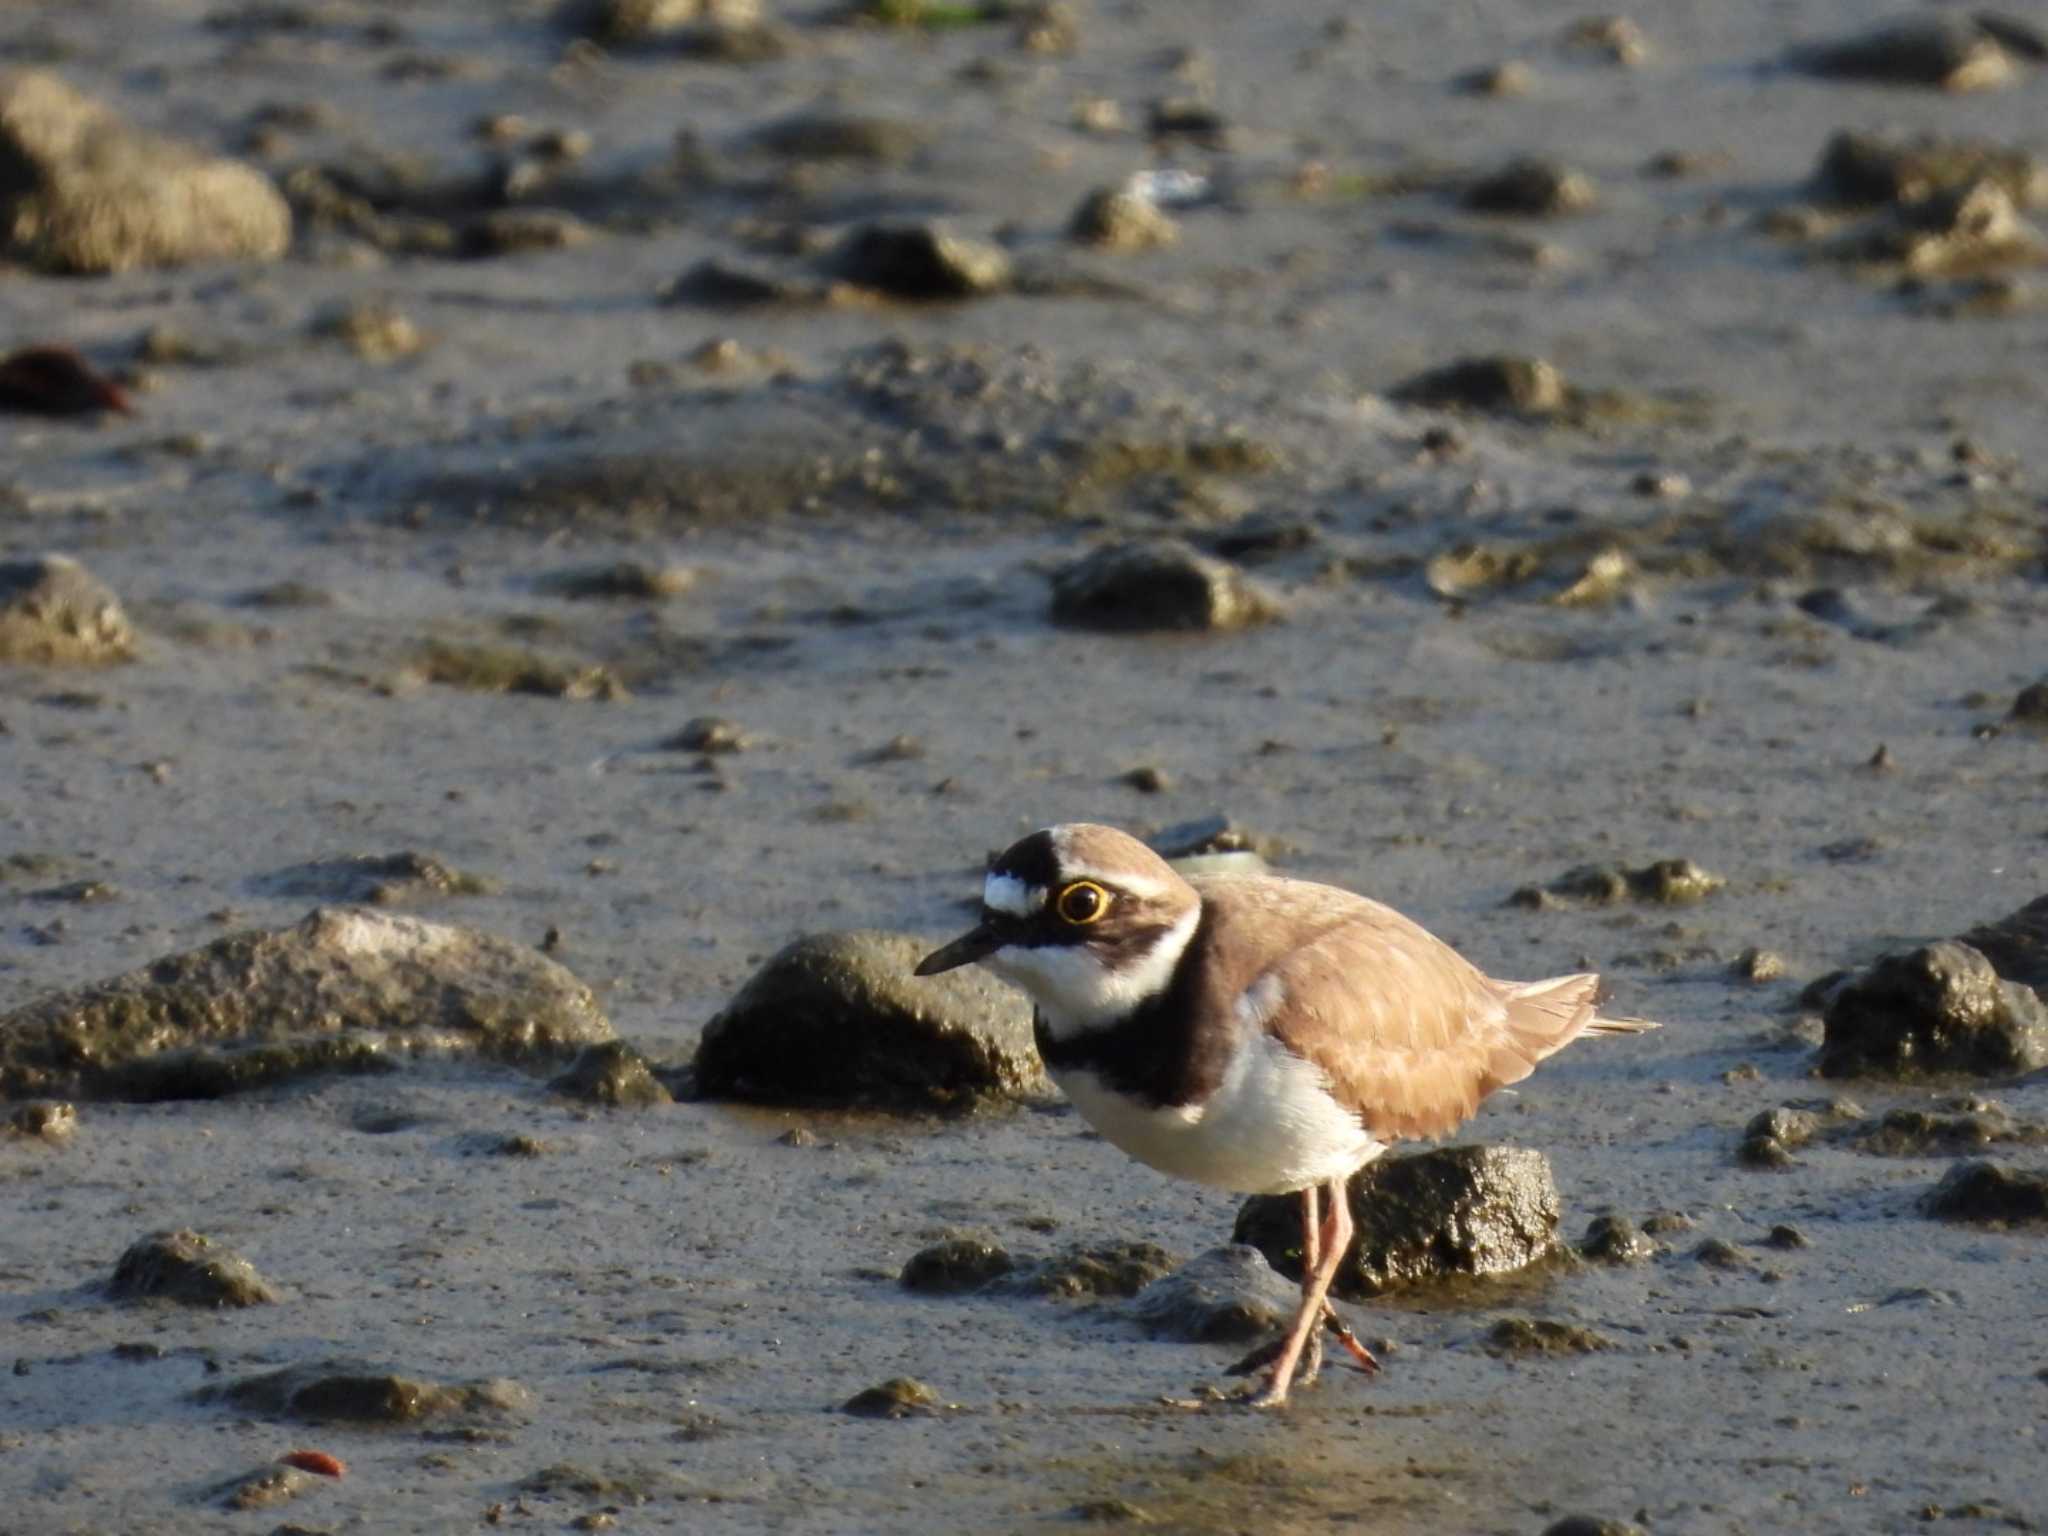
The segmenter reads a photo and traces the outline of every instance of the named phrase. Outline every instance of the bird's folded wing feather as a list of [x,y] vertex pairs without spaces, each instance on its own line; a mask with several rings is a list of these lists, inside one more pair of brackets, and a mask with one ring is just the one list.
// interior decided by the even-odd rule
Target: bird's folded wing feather
[[1232,906],[1246,925],[1310,935],[1264,971],[1242,982],[1270,1006],[1270,1023],[1286,1046],[1324,1072],[1337,1096],[1357,1107],[1369,1130],[1380,1138],[1441,1136],[1469,1118],[1489,1092],[1526,1077],[1539,1061],[1585,1029],[1595,1016],[1596,977],[1576,976],[1523,985],[1493,981],[1420,926],[1386,906],[1335,888],[1295,880],[1246,880]]

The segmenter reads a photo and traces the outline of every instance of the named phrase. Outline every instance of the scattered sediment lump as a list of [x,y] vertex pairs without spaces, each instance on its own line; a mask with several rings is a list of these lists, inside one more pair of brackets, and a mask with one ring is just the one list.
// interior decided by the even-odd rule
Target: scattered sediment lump
[[0,411],[51,417],[98,417],[108,412],[132,416],[135,408],[126,390],[97,370],[78,350],[64,345],[40,344],[15,349],[0,360]]
[[645,1056],[624,1041],[612,1040],[584,1047],[566,1071],[549,1081],[549,1091],[564,1097],[609,1108],[646,1109],[672,1103],[674,1098]]
[[1127,188],[1105,187],[1091,191],[1078,207],[1069,225],[1069,235],[1075,242],[1117,252],[1134,252],[1169,246],[1179,239],[1179,223],[1153,200]]
[[1669,857],[1635,869],[1607,866],[1578,866],[1544,886],[1529,885],[1518,888],[1508,899],[1511,905],[1540,910],[1563,906],[1611,906],[1631,901],[1660,905],[1689,905],[1701,901],[1725,885],[1725,878],[1704,869],[1688,859]]
[[386,855],[365,855],[313,861],[279,870],[252,883],[265,895],[305,898],[334,903],[359,902],[382,907],[436,897],[492,894],[498,888],[495,880],[457,870],[434,855],[405,850]]
[[990,1240],[956,1236],[928,1246],[912,1256],[899,1275],[900,1286],[915,1293],[937,1295],[963,1294],[982,1289],[993,1281],[1012,1272],[1016,1263],[1007,1249]]
[[1582,1514],[1574,1514],[1554,1522],[1543,1530],[1542,1536],[1645,1536],[1642,1528],[1634,1523]]
[[1647,1261],[1658,1252],[1658,1244],[1626,1217],[1611,1212],[1594,1217],[1578,1245],[1579,1255],[1591,1261],[1613,1264],[1633,1264]]
[[270,1509],[289,1502],[316,1484],[313,1475],[294,1466],[274,1463],[233,1477],[215,1486],[211,1493],[229,1509],[239,1511]]
[[1941,1219],[1984,1224],[2030,1226],[2048,1224],[2048,1174],[2008,1167],[1986,1160],[1971,1160],[1952,1166],[1926,1200],[1927,1213]]
[[607,47],[622,47],[674,39],[707,22],[742,27],[762,21],[761,0],[566,0],[555,9],[555,23],[566,31]]
[[1227,631],[1270,620],[1281,613],[1278,601],[1227,561],[1202,554],[1178,539],[1147,539],[1107,545],[1054,573],[1050,616],[1060,625],[1109,631],[1194,630]]
[[1519,157],[1472,182],[1464,191],[1462,202],[1468,208],[1479,212],[1541,218],[1558,217],[1586,211],[1598,204],[1598,190],[1590,176],[1551,160],[1535,157]]
[[1825,997],[1823,1017],[1825,1032],[1817,1064],[1823,1076],[1840,1077],[1867,1074],[1898,1077],[1947,1072],[1993,1074],[2029,1071],[2048,1064],[2048,1014],[2030,986],[2002,979],[1983,953],[1964,942],[1948,940],[1884,957],[1864,971],[1835,984]]
[[243,1255],[219,1245],[199,1233],[182,1229],[154,1233],[134,1243],[121,1255],[108,1286],[108,1295],[121,1300],[167,1299],[194,1306],[243,1307],[280,1302],[280,1294]]
[[550,595],[577,600],[639,601],[660,602],[682,595],[696,585],[700,572],[688,565],[658,565],[632,560],[623,560],[593,565],[578,566],[546,574],[537,580],[536,589]]
[[52,554],[28,559],[0,562],[0,663],[44,665],[102,665],[133,660],[136,653],[136,636],[130,620],[115,594],[79,562],[67,556]]
[[1463,409],[1481,412],[1551,415],[1564,411],[1571,401],[1563,373],[1544,359],[1506,355],[1461,358],[1407,378],[1389,392],[1393,401],[1433,409]]
[[66,1143],[77,1133],[78,1115],[74,1105],[61,1101],[39,1101],[20,1105],[10,1112],[4,1124],[0,1124],[0,1136],[41,1140],[57,1146]]
[[[1958,941],[1981,952],[2004,981],[2034,988],[2048,987],[2048,895],[2042,895],[2000,919],[1973,928],[1958,936]],[[2018,717],[2023,706],[2016,700],[2012,713]],[[2043,700],[2042,715],[2048,718],[2048,699]],[[2022,691],[2022,700],[2031,689],[2042,688],[2040,683]]]
[[1157,1244],[1142,1240],[1105,1245],[1076,1247],[1022,1268],[1002,1281],[1002,1289],[1036,1295],[1063,1298],[1133,1298],[1173,1270],[1177,1259]]
[[1823,200],[1853,206],[1919,203],[1939,193],[1956,193],[1985,180],[2000,186],[2020,207],[2048,206],[2048,164],[2026,149],[1987,140],[1920,135],[1911,138],[1843,129],[1829,137],[1812,177],[1812,191]]
[[956,1109],[1041,1094],[1048,1090],[1032,1039],[1029,1003],[975,967],[920,979],[911,972],[934,944],[912,935],[874,931],[815,934],[796,940],[768,960],[703,1031],[695,1062],[698,1087],[705,1095],[763,1102],[896,1109]]
[[1483,1335],[1481,1346],[1489,1353],[1498,1356],[1522,1358],[1579,1355],[1606,1351],[1615,1347],[1612,1340],[1590,1328],[1557,1320],[1510,1316],[1499,1319]]
[[0,75],[0,150],[10,167],[0,198],[0,225],[10,257],[53,273],[96,274],[224,260],[273,260],[283,255],[291,241],[292,213],[276,188],[256,167],[130,127],[109,108],[76,90],[55,73],[32,70]]
[[928,1385],[913,1378],[896,1377],[857,1393],[842,1405],[842,1411],[853,1416],[891,1420],[932,1415],[940,1411],[943,1405],[937,1393]]
[[550,1063],[613,1034],[589,989],[562,967],[526,946],[484,933],[361,908],[321,908],[288,929],[239,933],[82,989],[43,998],[0,1018],[0,1098],[58,1094],[121,1099],[208,1098],[333,1071],[389,1070],[416,1056],[470,1056],[518,1064]]
[[1135,1297],[1131,1312],[1148,1334],[1155,1338],[1198,1343],[1248,1343],[1267,1338],[1288,1324],[1300,1302],[1298,1286],[1277,1273],[1257,1247],[1235,1243],[1213,1248],[1144,1287]]
[[326,1360],[305,1363],[224,1384],[202,1388],[193,1395],[196,1401],[225,1403],[247,1414],[312,1422],[401,1425],[450,1416],[497,1418],[520,1415],[532,1405],[532,1391],[512,1380],[495,1378],[457,1384],[439,1384],[358,1360]]
[[[1503,1275],[1553,1257],[1561,1250],[1555,1234],[1560,1215],[1558,1196],[1547,1159],[1535,1149],[1470,1144],[1432,1149],[1404,1156],[1384,1155],[1353,1175],[1348,1188],[1358,1232],[1354,1247],[1337,1273],[1335,1292],[1354,1299],[1453,1278]],[[1240,1208],[1232,1241],[1252,1243],[1283,1274],[1300,1277],[1300,1199],[1289,1196],[1254,1196]]]

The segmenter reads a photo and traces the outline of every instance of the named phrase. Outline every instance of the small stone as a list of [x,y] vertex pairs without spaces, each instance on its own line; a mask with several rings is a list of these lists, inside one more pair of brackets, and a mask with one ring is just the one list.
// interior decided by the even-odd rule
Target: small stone
[[1693,1257],[1701,1264],[1720,1269],[1738,1269],[1751,1267],[1753,1262],[1749,1255],[1737,1245],[1718,1238],[1709,1238],[1701,1242],[1694,1250]]
[[1268,621],[1280,614],[1277,601],[1230,563],[1200,553],[1178,539],[1148,539],[1105,546],[1054,573],[1051,612],[1054,623],[1083,628],[1116,631],[1192,629],[1226,631]]
[[1098,188],[1085,198],[1072,218],[1068,233],[1074,241],[1112,251],[1129,252],[1153,249],[1174,244],[1179,236],[1179,224],[1152,201],[1127,189]]
[[1925,86],[1958,92],[2007,86],[2017,75],[2012,58],[1994,37],[1987,34],[1975,21],[1958,17],[1919,17],[1887,24],[1840,40],[1796,48],[1791,57],[1795,66],[1825,77]]
[[1833,203],[1857,206],[1916,204],[1940,193],[1956,193],[1984,179],[2000,185],[2018,205],[2037,206],[2048,201],[2048,165],[2026,150],[1983,140],[1924,136],[1909,139],[1844,130],[1831,136],[1813,173],[1812,188],[1817,196]]
[[58,1145],[68,1142],[77,1133],[78,1117],[75,1106],[66,1102],[35,1102],[18,1106],[9,1114],[5,1127],[6,1135],[38,1139]]
[[1120,782],[1139,793],[1150,794],[1164,793],[1172,787],[1172,781],[1165,771],[1153,765],[1146,764],[1132,767],[1120,776]]
[[1136,1296],[1132,1311],[1150,1336],[1184,1342],[1243,1344],[1266,1338],[1286,1326],[1299,1303],[1298,1287],[1278,1274],[1254,1246],[1234,1244],[1212,1249],[1145,1286]]
[[1463,197],[1464,206],[1480,212],[1531,217],[1558,217],[1587,211],[1598,203],[1597,187],[1589,176],[1552,161],[1531,157],[1518,158],[1469,185]]
[[108,1287],[108,1294],[123,1301],[162,1298],[197,1306],[242,1307],[280,1302],[281,1296],[245,1257],[189,1230],[158,1232],[133,1244],[120,1258]]
[[[1534,1149],[1491,1146],[1453,1146],[1403,1156],[1383,1155],[1352,1176],[1348,1189],[1359,1234],[1356,1246],[1338,1272],[1335,1292],[1354,1299],[1458,1277],[1509,1273],[1556,1255],[1559,1205],[1548,1161]],[[1282,1274],[1300,1275],[1300,1202],[1292,1196],[1254,1196],[1240,1208],[1232,1241],[1253,1243]]]
[[557,24],[572,33],[608,47],[633,46],[673,37],[700,23],[713,20],[734,25],[756,24],[761,18],[761,0],[566,0],[556,11]]
[[136,634],[116,595],[77,561],[66,556],[53,554],[30,559],[0,562],[0,663],[39,665],[102,665],[133,660],[136,654]]
[[953,1295],[975,1291],[1015,1269],[1014,1258],[997,1243],[978,1239],[964,1237],[948,1239],[921,1250],[907,1262],[898,1279],[903,1288],[920,1294]]
[[1519,60],[1508,60],[1461,76],[1454,82],[1457,88],[1469,94],[1505,99],[1525,97],[1533,93],[1536,81],[1535,72],[1527,63]]
[[1692,494],[1692,483],[1686,475],[1671,471],[1642,471],[1631,480],[1630,489],[1635,495],[1658,500],[1682,500]]
[[1656,1253],[1658,1246],[1626,1217],[1603,1213],[1590,1223],[1579,1245],[1579,1253],[1589,1260],[1612,1264],[1632,1264],[1646,1261]]
[[127,391],[101,373],[73,347],[42,344],[17,349],[0,360],[0,410],[49,417],[98,417],[107,411],[130,416],[135,410]]
[[1007,1284],[1008,1288],[1036,1295],[1071,1298],[1132,1298],[1174,1269],[1176,1259],[1165,1250],[1151,1242],[1135,1241],[1126,1243],[1074,1248],[1023,1270]]
[[905,162],[924,146],[926,135],[922,128],[891,119],[811,113],[806,112],[782,119],[765,127],[756,136],[756,142],[772,153],[796,160],[813,161],[849,160],[888,164]]
[[512,208],[487,211],[464,224],[460,241],[460,254],[478,260],[526,252],[569,249],[590,243],[596,232],[582,220],[564,211],[538,208]]
[[661,743],[665,749],[697,752],[709,755],[721,755],[738,753],[749,749],[756,744],[756,739],[731,720],[713,716],[699,716],[691,719],[672,737]]
[[2048,726],[2048,679],[2042,679],[2028,685],[2018,692],[2007,716],[2014,721],[2036,726]]
[[1580,1514],[1576,1514],[1554,1522],[1543,1531],[1542,1536],[1644,1536],[1642,1528],[1632,1523]]
[[836,258],[836,273],[846,281],[902,299],[921,300],[965,299],[994,292],[1008,285],[1011,273],[1010,257],[997,246],[951,234],[932,224],[876,225],[856,229],[841,246]]
[[1773,1226],[1764,1240],[1766,1246],[1777,1250],[1790,1251],[1803,1250],[1811,1247],[1811,1242],[1800,1229],[1793,1225],[1781,1223]]
[[2010,1168],[1985,1160],[1974,1160],[1953,1166],[1927,1199],[1927,1211],[1936,1218],[1992,1225],[2034,1225],[2048,1222],[2048,1174]]
[[1611,63],[1625,67],[1636,67],[1647,61],[1650,51],[1647,37],[1640,25],[1631,18],[1618,15],[1601,15],[1583,18],[1572,23],[1565,31],[1563,42],[1569,48],[1596,53]]
[[611,1108],[647,1108],[673,1103],[673,1095],[655,1075],[650,1063],[642,1054],[623,1041],[613,1040],[586,1047],[566,1071],[549,1082],[549,1092],[579,1101]]
[[858,1393],[842,1405],[842,1411],[853,1416],[886,1419],[898,1419],[935,1414],[942,1407],[937,1393],[929,1386],[912,1378],[897,1377]]
[[314,334],[338,340],[367,361],[388,362],[413,355],[423,348],[427,340],[412,320],[389,303],[375,301],[345,302],[324,312],[313,323]]
[[1463,358],[1413,376],[1394,387],[1390,397],[1400,403],[1435,409],[1467,409],[1472,411],[1537,415],[1555,414],[1567,407],[1569,395],[1563,374],[1551,364],[1539,358],[1499,355]]
[[1731,974],[1739,979],[1756,985],[1783,980],[1786,970],[1784,958],[1775,952],[1750,945],[1740,952],[1731,966]]
[[579,600],[666,601],[689,591],[699,579],[698,569],[685,565],[652,565],[631,559],[558,571],[539,578],[537,588],[552,595]]

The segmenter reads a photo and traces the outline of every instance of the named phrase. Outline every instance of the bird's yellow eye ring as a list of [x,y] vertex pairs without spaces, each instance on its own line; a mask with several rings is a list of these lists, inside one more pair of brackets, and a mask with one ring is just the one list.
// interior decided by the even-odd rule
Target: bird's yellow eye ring
[[1100,920],[1109,910],[1111,899],[1109,892],[1097,882],[1084,880],[1071,883],[1060,891],[1055,903],[1055,910],[1062,921],[1075,926],[1084,926]]

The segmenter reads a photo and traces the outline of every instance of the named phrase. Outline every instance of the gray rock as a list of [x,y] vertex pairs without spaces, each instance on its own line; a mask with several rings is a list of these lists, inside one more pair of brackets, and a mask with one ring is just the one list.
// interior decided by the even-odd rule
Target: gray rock
[[1548,415],[1563,411],[1570,402],[1570,393],[1560,369],[1540,358],[1500,355],[1463,358],[1405,379],[1390,391],[1391,398],[1401,403],[1436,409],[1465,409],[1484,412]]
[[846,281],[896,297],[914,300],[964,299],[994,292],[1009,284],[1012,268],[1008,254],[995,245],[952,234],[933,224],[873,224],[852,231],[835,255],[835,272]]
[[1069,225],[1069,235],[1074,241],[1112,251],[1131,252],[1163,247],[1175,243],[1179,236],[1179,224],[1150,199],[1122,188],[1104,187],[1091,192],[1078,207]]
[[503,1417],[523,1412],[532,1402],[530,1389],[502,1377],[449,1386],[409,1377],[382,1367],[351,1360],[326,1360],[302,1364],[198,1391],[193,1396],[200,1402],[223,1402],[246,1413],[311,1422],[403,1425],[445,1416]]
[[291,213],[276,187],[255,167],[137,131],[51,72],[27,71],[0,76],[0,218],[11,256],[50,272],[99,274],[218,260],[279,258],[291,243]]
[[1657,1253],[1657,1244],[1625,1216],[1606,1214],[1593,1218],[1578,1246],[1581,1256],[1593,1261],[1612,1264],[1632,1264],[1646,1261]]
[[646,1057],[623,1041],[610,1040],[586,1047],[577,1056],[569,1069],[549,1082],[550,1092],[584,1102],[612,1108],[650,1108],[674,1102],[670,1090],[656,1076]]
[[[1559,1199],[1546,1157],[1533,1149],[1494,1146],[1453,1146],[1402,1156],[1383,1156],[1354,1175],[1348,1188],[1358,1232],[1354,1247],[1339,1270],[1334,1290],[1355,1299],[1448,1279],[1507,1274],[1558,1254]],[[1301,1238],[1297,1196],[1254,1196],[1240,1209],[1232,1240],[1256,1245],[1280,1273],[1299,1277]]]
[[1146,1286],[1134,1300],[1133,1313],[1150,1336],[1185,1342],[1249,1343],[1266,1338],[1289,1323],[1300,1301],[1298,1286],[1277,1273],[1258,1249],[1245,1243],[1216,1247]]
[[1998,40],[1972,20],[1957,16],[1907,18],[1838,40],[1801,46],[1790,55],[1794,67],[1825,77],[1931,87],[1953,91],[1979,90],[2009,84],[2016,72],[2012,58]]
[[98,665],[132,660],[135,655],[136,635],[116,595],[78,562],[64,555],[51,555],[0,563],[0,663],[48,665]]
[[2029,1071],[2048,1063],[2048,1014],[2030,987],[2002,980],[1982,952],[1959,941],[1942,942],[1887,957],[1831,991],[1824,1007],[1825,1034],[1818,1063],[1822,1075],[1836,1077],[1866,1074],[1897,1076],[1952,1072],[1997,1073]]
[[698,1087],[705,1095],[763,1102],[904,1109],[955,1108],[1039,1094],[1049,1089],[1032,1040],[1030,1006],[1023,996],[974,967],[918,979],[912,969],[933,945],[914,936],[874,930],[807,935],[772,956],[704,1030],[695,1061]]
[[1172,630],[1233,630],[1276,618],[1281,610],[1277,601],[1228,562],[1204,555],[1176,539],[1149,539],[1104,546],[1053,575],[1051,615],[1056,623],[1084,628],[1117,631]]
[[1597,187],[1590,176],[1549,160],[1523,156],[1476,180],[1464,191],[1463,204],[1474,211],[1529,217],[1557,217],[1590,210],[1598,201]]
[[528,947],[489,934],[361,908],[321,908],[290,929],[232,935],[83,989],[47,997],[0,1017],[0,1098],[59,1094],[122,1099],[208,1098],[328,1071],[386,1071],[422,1056],[474,1056],[515,1063],[556,1061],[576,1048],[612,1038],[612,1031],[589,989],[566,970]]
[[133,1244],[122,1254],[108,1287],[109,1295],[122,1300],[161,1298],[196,1306],[239,1307],[276,1303],[281,1299],[275,1288],[265,1280],[247,1258],[189,1230],[157,1232]]
[[2048,1174],[2005,1167],[1986,1160],[1972,1160],[1952,1167],[1926,1200],[1929,1214],[1942,1219],[2001,1225],[2034,1225],[2048,1222]]

